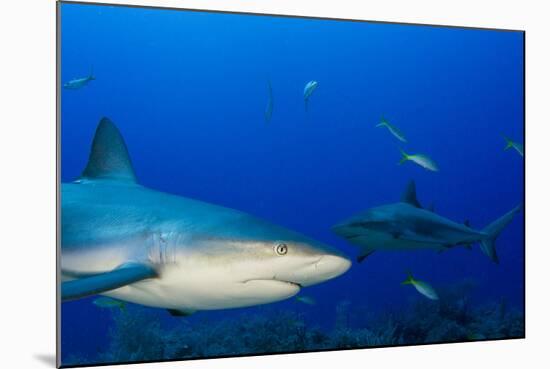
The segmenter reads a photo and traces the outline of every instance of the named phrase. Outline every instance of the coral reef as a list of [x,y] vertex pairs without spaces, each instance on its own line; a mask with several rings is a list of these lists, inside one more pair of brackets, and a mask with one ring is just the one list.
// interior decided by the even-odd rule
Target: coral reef
[[290,310],[279,310],[265,307],[260,313],[233,315],[231,319],[210,319],[207,313],[196,319],[173,318],[166,322],[166,315],[159,314],[159,310],[130,305],[126,310],[114,311],[107,346],[95,357],[79,357],[73,353],[62,360],[64,365],[141,361],[243,355],[284,352],[291,352],[413,344],[524,337],[524,317],[523,312],[509,308],[504,300],[476,306],[469,300],[470,291],[473,287],[469,281],[440,290],[442,298],[436,302],[419,297],[406,308],[397,311],[372,314],[367,308],[355,305],[350,301],[341,301],[336,305],[333,323],[323,328],[310,323],[304,314]]

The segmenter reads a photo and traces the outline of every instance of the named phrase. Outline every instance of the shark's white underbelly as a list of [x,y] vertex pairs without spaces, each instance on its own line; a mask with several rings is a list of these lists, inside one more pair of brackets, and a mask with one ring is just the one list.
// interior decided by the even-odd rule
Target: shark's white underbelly
[[105,293],[108,296],[131,302],[153,307],[183,310],[212,310],[243,307],[274,302],[286,299],[298,293],[301,287],[291,283],[272,280],[255,280],[243,281],[233,278],[235,273],[224,268],[197,268],[184,270],[178,266],[165,267],[158,278],[145,280]]
[[[65,250],[62,255],[62,280],[65,281],[92,274],[108,272],[128,262],[143,262],[153,264],[159,273],[158,278],[151,278],[103,293],[104,295],[130,302],[152,307],[181,310],[212,310],[250,306],[278,301],[291,297],[299,292],[300,287],[294,284],[275,280],[247,280],[246,276],[253,275],[254,264],[241,263],[237,266],[218,261],[210,262],[201,257],[196,258],[191,255],[186,256],[186,264],[176,263],[172,258],[159,255],[159,248],[153,247],[142,253],[133,251],[126,244],[91,247],[76,247],[70,250]],[[133,249],[139,248],[134,244]],[[140,255],[145,255],[139,259]]]

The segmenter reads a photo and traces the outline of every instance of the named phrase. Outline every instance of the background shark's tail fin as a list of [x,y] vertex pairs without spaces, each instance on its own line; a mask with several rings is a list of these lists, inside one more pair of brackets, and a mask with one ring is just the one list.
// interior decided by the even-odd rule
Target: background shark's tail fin
[[511,221],[516,213],[520,211],[521,205],[518,205],[513,209],[502,216],[481,230],[489,236],[481,241],[481,250],[494,262],[498,264],[499,262],[498,256],[496,252],[495,242],[500,233]]
[[94,69],[92,64],[91,68],[90,73],[88,77],[89,80],[94,80],[96,79],[94,75]]

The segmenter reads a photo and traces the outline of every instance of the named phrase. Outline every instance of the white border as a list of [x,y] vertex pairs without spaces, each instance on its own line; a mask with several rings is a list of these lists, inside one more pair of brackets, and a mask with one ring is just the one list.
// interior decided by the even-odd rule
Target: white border
[[[221,359],[142,365],[143,368],[179,367],[194,368],[277,368],[294,366],[327,368],[335,366],[357,368],[376,367],[437,368],[460,368],[485,367],[514,368],[548,362],[545,352],[549,338],[549,259],[550,241],[546,230],[549,182],[548,170],[550,123],[548,87],[550,83],[548,71],[550,66],[548,12],[543,1],[446,0],[391,0],[374,2],[345,0],[331,1],[284,0],[226,1],[217,0],[183,1],[130,1],[134,4],[268,13],[496,28],[523,29],[527,30],[527,141],[527,340],[381,349],[229,359]],[[2,366],[12,368],[52,367],[55,348],[55,196],[55,5],[53,1],[28,0],[4,2],[0,22],[2,47],[0,88],[2,92],[2,119],[0,139],[2,179],[1,203],[2,215],[2,301],[1,308]]]

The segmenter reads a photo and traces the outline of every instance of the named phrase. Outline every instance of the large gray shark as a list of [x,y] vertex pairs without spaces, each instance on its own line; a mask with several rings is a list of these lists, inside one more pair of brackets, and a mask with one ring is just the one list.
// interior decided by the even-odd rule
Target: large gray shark
[[64,183],[61,188],[62,216],[61,260],[62,300],[67,301],[95,294],[100,294],[143,305],[168,309],[173,314],[185,315],[194,311],[242,307],[279,301],[297,294],[301,288],[332,279],[347,271],[351,263],[347,258],[336,250],[297,233],[239,211],[149,189],[138,184],[123,138],[113,123],[104,117],[99,124],[93,142],[88,164],[80,178],[72,183]]
[[482,251],[494,262],[498,264],[498,258],[495,247],[495,241],[501,231],[513,218],[520,209],[519,205],[480,231],[470,228],[468,224],[459,224],[422,207],[417,199],[415,182],[411,181],[402,197],[401,202],[375,207],[354,216],[334,226],[333,231],[353,244],[360,246],[361,252],[358,258],[359,263],[376,250],[400,250],[428,248],[442,251],[454,246],[462,245],[468,247],[474,243],[480,243]]

